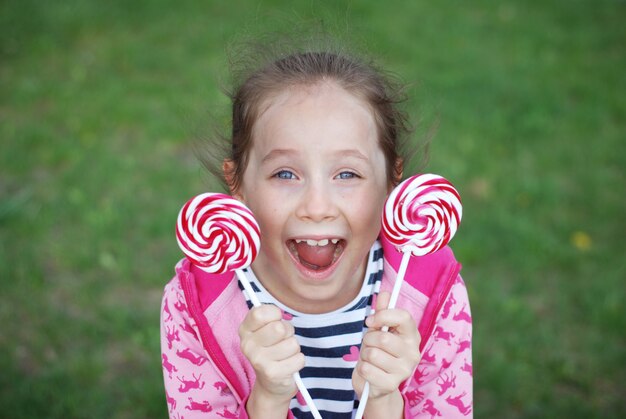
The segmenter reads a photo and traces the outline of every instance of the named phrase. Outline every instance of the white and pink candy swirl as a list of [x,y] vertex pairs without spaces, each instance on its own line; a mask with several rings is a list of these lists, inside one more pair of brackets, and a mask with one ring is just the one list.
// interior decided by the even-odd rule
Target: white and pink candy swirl
[[410,252],[416,256],[422,256],[436,251],[444,247],[454,235],[460,223],[462,215],[462,207],[459,194],[449,181],[440,176],[432,174],[423,174],[410,177],[397,186],[391,193],[386,202],[382,218],[383,232],[387,239],[403,252]]
[[177,240],[180,248],[190,261],[205,271],[212,273],[221,273],[245,268],[251,264],[257,255],[260,247],[260,229],[251,211],[242,203],[227,195],[218,193],[204,193],[189,200],[182,208],[178,217],[176,232]]

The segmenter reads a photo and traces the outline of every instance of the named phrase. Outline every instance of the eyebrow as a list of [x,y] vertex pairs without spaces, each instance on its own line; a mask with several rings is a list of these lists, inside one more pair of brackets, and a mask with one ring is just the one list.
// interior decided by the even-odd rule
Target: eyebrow
[[263,157],[261,161],[261,163],[266,163],[275,159],[286,156],[287,157],[293,156],[298,153],[297,152],[296,150],[292,149],[274,149]]
[[[298,154],[298,151],[294,149],[276,149],[271,151],[262,158],[261,162],[264,163],[274,160],[278,158],[285,157],[290,158]],[[369,158],[359,151],[355,149],[347,149],[345,150],[340,150],[333,153],[335,155],[339,157],[352,157],[369,163]]]
[[369,162],[369,158],[359,151],[355,149],[347,149],[345,150],[341,150],[336,153],[338,156],[343,157],[353,157],[364,161]]

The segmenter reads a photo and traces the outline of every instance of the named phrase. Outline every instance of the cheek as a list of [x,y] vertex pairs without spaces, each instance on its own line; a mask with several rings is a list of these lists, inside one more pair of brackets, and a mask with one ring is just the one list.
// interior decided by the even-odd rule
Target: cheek
[[252,210],[256,219],[260,226],[261,232],[266,238],[270,237],[273,238],[277,236],[280,237],[281,229],[285,222],[284,218],[281,214],[281,207],[273,206],[266,201],[259,205],[255,205],[255,209]]
[[369,202],[371,205],[349,205],[351,215],[350,217],[359,227],[359,229],[366,231],[373,231],[376,236],[381,227],[381,215],[383,210],[386,194],[376,194],[373,197],[371,193],[361,199],[351,201],[352,203],[357,202]]

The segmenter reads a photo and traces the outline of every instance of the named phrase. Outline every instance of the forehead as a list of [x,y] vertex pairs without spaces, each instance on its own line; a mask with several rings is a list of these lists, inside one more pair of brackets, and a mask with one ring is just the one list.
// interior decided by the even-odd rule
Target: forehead
[[364,100],[331,81],[323,81],[310,85],[301,85],[288,87],[268,97],[261,103],[258,116],[253,129],[253,145],[262,146],[269,141],[273,143],[304,138],[318,142],[328,138],[333,139],[337,146],[351,145],[362,147],[378,149],[378,136],[373,108]]

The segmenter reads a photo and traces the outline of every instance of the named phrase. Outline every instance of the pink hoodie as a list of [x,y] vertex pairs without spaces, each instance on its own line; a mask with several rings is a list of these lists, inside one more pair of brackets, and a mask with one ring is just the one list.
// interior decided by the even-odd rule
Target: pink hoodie
[[[255,372],[241,351],[238,333],[238,327],[249,310],[233,274],[212,275],[196,268],[185,259],[176,264],[176,276],[165,286],[161,316],[161,336],[162,358],[166,396],[170,418],[188,419],[217,417],[232,418],[247,418],[245,404],[255,380]],[[466,288],[459,274],[460,266],[448,247],[430,255],[411,258],[397,304],[414,316],[422,339],[420,344],[421,360],[413,375],[400,386],[405,404],[405,418],[471,418],[473,405],[471,340],[472,336],[472,322]],[[391,291],[402,255],[383,240],[384,268],[381,290]]]

